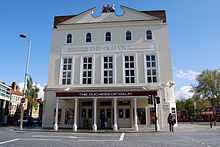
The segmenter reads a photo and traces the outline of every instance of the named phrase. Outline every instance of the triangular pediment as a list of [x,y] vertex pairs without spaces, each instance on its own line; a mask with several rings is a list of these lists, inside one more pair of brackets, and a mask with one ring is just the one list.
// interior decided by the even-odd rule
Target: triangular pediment
[[157,20],[161,20],[161,18],[145,13],[144,13],[140,11],[123,6],[121,6],[123,13],[122,15],[118,16],[115,12],[107,13],[101,13],[100,16],[94,16],[95,8],[90,9],[80,14],[70,18],[58,24],[73,24],[90,23],[94,23],[111,22],[127,21],[144,20],[148,21],[152,20],[153,21]]

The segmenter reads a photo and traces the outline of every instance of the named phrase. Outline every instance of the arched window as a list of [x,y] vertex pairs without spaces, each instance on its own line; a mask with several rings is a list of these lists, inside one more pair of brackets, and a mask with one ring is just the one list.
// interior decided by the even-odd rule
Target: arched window
[[92,38],[91,37],[91,33],[87,33],[86,36],[86,42],[91,42]]
[[111,41],[111,33],[110,32],[106,32],[105,37],[105,41]]
[[152,31],[151,30],[147,30],[146,33],[146,39],[148,40],[152,40]]
[[69,34],[68,33],[66,43],[72,43],[72,36],[73,35]]
[[131,31],[126,31],[126,40],[131,40],[132,36],[131,35]]

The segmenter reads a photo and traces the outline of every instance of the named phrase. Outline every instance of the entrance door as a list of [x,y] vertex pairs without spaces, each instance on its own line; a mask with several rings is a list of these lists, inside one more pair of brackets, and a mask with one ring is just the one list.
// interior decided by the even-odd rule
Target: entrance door
[[92,128],[93,116],[93,109],[90,107],[83,107],[81,110],[81,114],[82,128],[85,129],[91,129]]
[[138,124],[142,125],[146,125],[146,115],[145,108],[137,108],[137,114],[138,120]]
[[100,114],[99,112],[100,116],[99,115],[100,118],[100,128],[103,129],[111,129],[112,125],[112,110],[109,106],[109,108],[100,108]]
[[131,111],[130,107],[126,106],[120,106],[118,109],[118,122],[119,128],[130,128],[131,126]]

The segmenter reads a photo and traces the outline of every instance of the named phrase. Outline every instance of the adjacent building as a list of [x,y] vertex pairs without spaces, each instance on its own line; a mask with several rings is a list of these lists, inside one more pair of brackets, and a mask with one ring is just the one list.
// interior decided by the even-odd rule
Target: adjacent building
[[22,93],[20,88],[17,86],[15,82],[13,82],[10,87],[11,87],[10,96],[10,100],[11,104],[10,105],[9,114],[13,116],[20,107],[20,103],[23,96],[23,93]]
[[167,117],[169,113],[176,114],[176,108],[173,83],[170,52],[168,42],[168,28],[165,10],[145,11],[139,11],[125,6],[121,6],[123,14],[117,15],[113,6],[103,6],[102,13],[98,16],[94,16],[95,8],[90,9],[76,15],[59,16],[55,16],[52,37],[52,46],[50,56],[48,81],[48,85],[45,89],[45,102],[43,114],[43,128],[54,128],[56,131],[59,128],[70,128],[76,131],[79,129],[85,129],[97,131],[99,129],[111,129],[115,131],[122,129],[132,128],[136,131],[150,127],[155,121],[155,111],[153,105],[149,104],[150,97],[160,96],[160,102],[156,109],[158,127],[162,128],[167,127]]
[[7,123],[7,119],[9,112],[10,96],[10,92],[11,88],[3,82],[0,82],[0,125],[3,125]]

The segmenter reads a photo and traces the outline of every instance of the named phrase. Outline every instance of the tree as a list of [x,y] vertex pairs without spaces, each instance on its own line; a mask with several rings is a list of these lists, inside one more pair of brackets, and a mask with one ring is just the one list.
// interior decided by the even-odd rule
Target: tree
[[220,96],[220,71],[218,70],[207,70],[203,71],[200,75],[199,74],[197,78],[198,84],[194,89],[197,95],[198,94],[199,94],[203,96],[204,97],[208,97],[215,98],[219,96]]
[[36,100],[38,97],[39,88],[35,85],[37,84],[34,84],[31,77],[29,75],[27,78],[27,88],[25,92],[25,95],[27,99],[27,108],[28,116],[32,117],[31,116],[32,114],[32,110],[33,106],[35,107],[37,106],[37,102]]
[[214,111],[214,107],[218,105],[219,102],[218,101],[220,97],[220,70],[205,70],[199,75],[198,75],[197,79],[198,85],[194,87],[195,95],[200,96],[200,98],[208,98],[213,111],[213,115],[215,113]]

